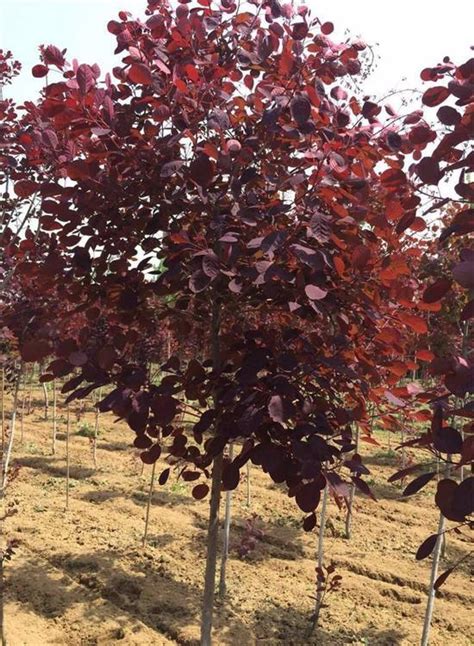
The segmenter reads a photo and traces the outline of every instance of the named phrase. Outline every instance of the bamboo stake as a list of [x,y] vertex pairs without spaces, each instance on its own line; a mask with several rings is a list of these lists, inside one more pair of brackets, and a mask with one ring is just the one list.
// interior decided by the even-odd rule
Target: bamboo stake
[[52,416],[52,454],[55,455],[56,453],[56,446],[57,424],[57,419],[56,415],[57,411],[57,400],[56,385],[56,381],[54,378],[52,384],[53,393]]
[[[223,547],[221,561],[221,565],[219,587],[219,597],[224,598],[226,594],[226,571],[229,552],[229,539],[230,533],[231,513],[232,491],[226,491],[224,526]],[[233,444],[230,442],[228,456],[230,461],[232,461],[233,455]]]
[[69,508],[69,500],[70,478],[70,460],[69,449],[70,427],[70,408],[68,403],[66,406],[66,512]]
[[156,468],[156,460],[153,464],[150,482],[149,492],[147,502],[145,522],[144,532],[142,542],[143,548],[146,544],[148,532],[149,520],[152,499],[154,487],[155,474]]
[[438,576],[438,571],[441,554],[442,538],[445,525],[445,519],[442,513],[440,512],[438,527],[438,537],[434,551],[429,585],[428,596],[421,641],[421,646],[428,646],[429,642],[429,637],[433,613],[434,607],[435,593],[434,584]]

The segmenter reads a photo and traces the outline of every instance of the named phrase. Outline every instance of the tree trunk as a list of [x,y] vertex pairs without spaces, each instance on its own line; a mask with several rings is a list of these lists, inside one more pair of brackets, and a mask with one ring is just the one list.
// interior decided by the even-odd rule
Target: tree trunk
[[215,592],[215,580],[218,542],[219,520],[219,511],[221,492],[221,481],[223,465],[223,457],[222,453],[214,458],[213,464],[210,503],[210,508],[207,543],[207,553],[204,588],[201,630],[201,646],[211,646],[212,643],[211,638],[213,614],[213,608]]
[[156,460],[153,464],[150,482],[149,492],[147,502],[145,522],[144,532],[142,542],[143,548],[146,544],[148,531],[149,522],[149,518],[152,500],[154,485],[156,466]]
[[22,394],[21,410],[20,423],[20,444],[23,445],[24,437],[24,419],[25,415],[26,395],[26,378],[23,385]]
[[[214,457],[212,470],[209,519],[208,524],[207,547],[201,626],[201,646],[211,646],[212,638],[213,606],[214,604],[219,525],[219,512],[221,493],[221,484],[223,468],[223,452]],[[216,298],[212,310],[211,333],[211,346],[213,369],[218,378],[221,368],[220,333],[220,307]],[[213,401],[216,412],[215,432],[218,432],[220,401],[219,403],[217,388],[215,388],[213,394]]]
[[14,393],[10,427],[6,449],[2,454],[2,481],[1,488],[4,496],[4,491],[7,484],[9,461],[10,461],[14,438],[16,422],[19,390],[22,372],[20,371],[17,376]]
[[44,397],[44,418],[47,422],[49,415],[49,402],[47,388],[45,381],[44,383],[43,381],[42,385]]
[[427,602],[421,641],[421,646],[428,646],[429,642],[429,636],[434,606],[435,595],[434,584],[438,576],[439,563],[441,555],[442,535],[445,525],[445,519],[441,512],[440,513],[438,527],[438,537],[434,551],[433,556]]
[[34,379],[35,368],[35,364],[33,364],[31,369],[29,381],[28,392],[28,396],[27,415],[31,414],[32,402],[32,390]]
[[250,508],[251,502],[250,481],[250,461],[247,461],[246,470],[246,504],[248,508]]
[[[322,568],[324,563],[324,545],[325,531],[328,497],[328,486],[327,482],[323,494],[322,505],[320,515],[320,519],[318,541],[318,568]],[[323,594],[321,587],[318,582],[316,596],[315,610],[312,628],[312,632],[317,627],[318,623],[322,604]]]
[[93,441],[93,463],[95,468],[97,468],[97,443],[99,427],[99,420],[100,412],[97,406],[101,398],[101,389],[99,389],[96,403],[95,412],[94,438]]
[[[226,594],[226,572],[229,550],[230,522],[231,524],[231,511],[232,491],[227,491],[226,496],[225,509],[224,526],[223,547],[221,559],[221,565],[219,587],[219,597],[224,598]],[[230,442],[228,456],[231,461],[233,457],[233,444]]]
[[[349,496],[349,500],[346,517],[345,528],[346,539],[350,540],[351,536],[352,525],[353,509],[353,504],[355,496],[355,490],[356,488],[354,483],[352,483]],[[356,422],[355,450],[355,453],[358,453],[359,441],[359,426]]]
[[2,438],[2,457],[5,449],[5,370],[2,366],[1,373],[1,416]]
[[[6,642],[4,628],[4,561],[4,556],[3,552],[5,548],[5,542],[3,536],[4,533],[3,528],[3,520],[0,520],[0,536],[2,543],[0,547],[1,552],[0,555],[0,637],[2,646],[6,646]],[[3,509],[4,505],[0,503],[0,509]]]

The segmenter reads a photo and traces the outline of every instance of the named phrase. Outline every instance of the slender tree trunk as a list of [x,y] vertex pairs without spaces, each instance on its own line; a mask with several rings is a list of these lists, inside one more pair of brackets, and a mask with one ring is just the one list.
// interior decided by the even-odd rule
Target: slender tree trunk
[[5,552],[7,544],[5,536],[5,526],[4,528],[6,508],[5,507],[5,486],[6,482],[5,473],[5,435],[6,431],[5,424],[5,368],[2,367],[2,400],[1,404],[2,414],[2,470],[0,486],[0,637],[2,641],[2,646],[6,644],[4,628],[4,597],[5,585],[3,569]]
[[9,462],[10,461],[13,444],[15,431],[18,403],[18,396],[22,373],[21,370],[17,376],[14,393],[10,427],[6,449],[2,454],[2,483],[1,487],[4,492],[7,483]]
[[[219,587],[219,597],[224,598],[226,594],[226,571],[229,552],[229,542],[231,518],[231,513],[232,491],[226,491],[225,511],[224,524],[223,547],[221,559],[221,565]],[[233,444],[230,442],[228,456],[230,461],[233,459]]]
[[2,438],[2,457],[4,452],[5,446],[5,370],[2,366],[1,373],[1,416]]
[[145,546],[146,544],[148,532],[149,523],[149,519],[151,507],[154,485],[156,466],[156,460],[153,464],[152,469],[150,481],[149,492],[147,502],[145,521],[144,532],[142,540],[142,545]]
[[250,480],[250,461],[247,461],[246,470],[246,504],[249,509],[251,505],[251,501]]
[[99,420],[100,412],[97,406],[101,398],[101,389],[99,389],[96,403],[95,412],[94,436],[93,443],[93,463],[95,468],[97,468],[97,443],[99,428]]
[[201,646],[211,646],[212,642],[211,637],[212,630],[213,610],[215,591],[215,584],[219,523],[219,511],[221,492],[221,482],[223,463],[223,457],[222,453],[214,458],[213,464],[210,503],[210,509],[208,529],[207,548],[207,553],[204,588],[201,631]]
[[68,403],[66,406],[66,510],[70,509],[69,508],[69,500],[70,478],[70,457],[69,450],[70,428],[70,408]]
[[44,383],[43,381],[42,386],[44,397],[44,418],[47,422],[49,415],[49,403],[47,387],[45,381]]
[[[318,538],[318,549],[317,558],[318,568],[322,568],[324,564],[324,544],[328,493],[328,487],[327,483],[323,493],[322,507],[320,514],[320,524]],[[315,608],[311,631],[312,633],[316,628],[318,626],[323,597],[323,590],[318,581],[317,586]]]
[[[328,497],[328,484],[326,484],[323,494],[322,505],[320,515],[320,522],[318,540],[318,551],[317,555],[318,567],[322,569],[324,562],[324,544]],[[323,594],[321,587],[318,582],[316,596],[315,610],[312,628],[313,632],[318,624],[322,604]]]
[[35,364],[33,364],[31,369],[29,381],[28,391],[28,395],[27,414],[31,414],[32,402],[32,391],[34,379],[35,368]]
[[429,637],[433,613],[434,608],[435,594],[434,584],[438,576],[438,571],[441,554],[442,539],[442,535],[439,535],[444,531],[445,523],[445,519],[441,512],[440,513],[438,527],[438,537],[433,555],[427,603],[425,614],[422,637],[421,640],[421,646],[428,646],[429,642]]
[[[2,543],[0,547],[1,551],[0,556],[0,637],[2,646],[6,646],[7,642],[6,641],[4,627],[4,556],[3,551],[6,546],[6,542],[3,535],[4,533],[4,529],[3,527],[4,521],[0,519],[0,533],[1,543]],[[3,509],[4,505],[0,503],[0,509]]]
[[23,445],[24,437],[24,419],[25,415],[26,395],[26,378],[23,385],[22,394],[21,410],[20,423],[20,444]]
[[[353,504],[355,496],[355,490],[356,488],[354,483],[352,483],[349,496],[349,500],[346,517],[345,528],[346,539],[350,540],[351,536],[352,525],[353,509]],[[355,453],[358,453],[359,441],[359,426],[356,422],[355,448]]]
[[5,498],[5,492],[3,486],[0,489],[0,633],[1,645],[5,646],[6,642],[4,628],[4,601],[5,591],[4,568],[5,551],[7,547],[7,542],[5,530],[6,511]]
[[[201,646],[211,646],[212,640],[213,607],[214,603],[219,525],[219,512],[221,493],[221,485],[223,466],[223,452],[214,457],[212,470],[211,483],[210,506],[207,541],[207,548],[201,626]],[[219,375],[221,369],[220,332],[220,305],[215,299],[212,311],[211,332],[211,345],[214,372]],[[220,402],[219,404],[217,390],[215,389],[213,394],[214,406],[216,413],[215,431],[218,432]]]

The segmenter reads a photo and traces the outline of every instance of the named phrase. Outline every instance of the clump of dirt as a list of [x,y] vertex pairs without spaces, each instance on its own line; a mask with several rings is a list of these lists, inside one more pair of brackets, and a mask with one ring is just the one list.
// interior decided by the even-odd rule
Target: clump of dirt
[[[95,644],[198,645],[208,501],[195,502],[191,495],[192,484],[171,479],[153,494],[148,542],[144,549],[141,544],[151,468],[142,469],[130,446],[131,434],[124,426],[103,414],[97,453],[98,466],[94,469],[90,439],[71,433],[70,454],[72,481],[69,510],[65,511],[65,442],[58,436],[56,456],[50,454],[51,423],[34,414],[24,419],[24,444],[15,443],[14,460],[21,468],[10,495],[18,501],[18,514],[7,521],[7,535],[22,540],[7,569],[6,630],[10,645],[64,644],[82,646]],[[286,494],[255,467],[250,470],[251,504],[248,508],[244,490],[234,493],[230,560],[228,566],[228,598],[216,604],[215,645],[312,645],[381,644],[412,645],[420,640],[430,562],[413,559],[419,543],[437,528],[437,512],[431,505],[420,507],[419,500],[432,495],[432,489],[402,501],[399,488],[386,482],[388,477],[398,467],[396,454],[382,446],[361,447],[371,471],[369,482],[379,502],[356,496],[352,541],[344,540],[344,514],[331,502],[329,507],[330,525],[325,552],[343,578],[341,591],[329,598],[317,632],[307,638],[315,588],[315,559],[317,534],[302,532],[301,515]],[[466,646],[471,643],[472,599],[467,562],[448,581],[436,601],[431,646]],[[262,534],[252,553],[240,559],[238,551],[248,517],[256,513]],[[450,532],[442,568],[446,568],[468,551],[467,540]],[[91,404],[78,426],[86,422],[93,426],[93,412]],[[65,416],[57,429],[64,434]]]

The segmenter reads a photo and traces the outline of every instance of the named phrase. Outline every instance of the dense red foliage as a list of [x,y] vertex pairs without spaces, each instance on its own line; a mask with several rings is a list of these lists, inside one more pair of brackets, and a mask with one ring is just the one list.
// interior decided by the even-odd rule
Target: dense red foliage
[[[1,164],[19,199],[36,204],[38,220],[19,238],[7,226],[3,234],[4,264],[13,276],[3,318],[18,337],[24,361],[39,361],[55,354],[46,378],[72,375],[64,389],[72,400],[108,383],[115,387],[99,406],[128,421],[146,463],[157,461],[163,441],[188,480],[201,477],[230,440],[242,440],[242,451],[222,470],[223,489],[236,488],[241,467],[250,459],[278,482],[284,482],[304,513],[314,513],[326,482],[338,497],[345,496],[344,471],[364,493],[371,493],[360,476],[368,472],[354,451],[351,424],[358,421],[368,432],[367,399],[394,404],[420,393],[409,389],[393,391],[402,377],[433,357],[426,345],[426,313],[436,312],[452,284],[445,275],[433,284],[420,284],[418,271],[423,250],[416,235],[426,227],[421,205],[426,186],[437,185],[448,172],[462,170],[456,194],[472,201],[472,189],[464,177],[474,158],[461,149],[472,130],[472,61],[457,68],[450,62],[423,72],[423,80],[450,82],[427,89],[423,104],[438,107],[438,120],[450,130],[439,137],[419,109],[402,118],[351,89],[363,67],[365,46],[361,41],[338,43],[331,40],[332,25],[312,19],[305,5],[297,10],[274,1],[255,2],[245,12],[226,0],[218,11],[203,0],[196,6],[149,1],[145,23],[124,12],[108,24],[123,62],[102,80],[98,65],[72,63],[54,46],[42,47],[42,63],[33,67],[33,75],[50,79],[38,101],[25,103],[25,116],[8,120],[1,139],[12,144]],[[459,444],[459,431],[446,431],[439,406],[432,429],[419,441],[435,453],[456,453],[465,464],[472,461],[472,434]],[[463,398],[473,380],[468,357],[452,357],[432,362],[432,373],[445,375],[446,391]],[[156,345],[167,343],[163,329],[183,343],[163,366],[159,384],[149,380],[149,359],[168,355]],[[472,208],[463,208],[441,235],[441,241],[472,231]],[[472,289],[472,251],[462,250],[452,278],[464,288]],[[203,497],[208,488],[204,481],[196,484],[195,497]],[[472,316],[472,303],[462,312],[463,321]],[[183,411],[195,422],[183,426]],[[154,275],[150,270],[158,260],[161,269]],[[456,106],[440,105],[453,96]],[[449,507],[437,497],[443,513]],[[473,416],[465,405],[460,414]]]

